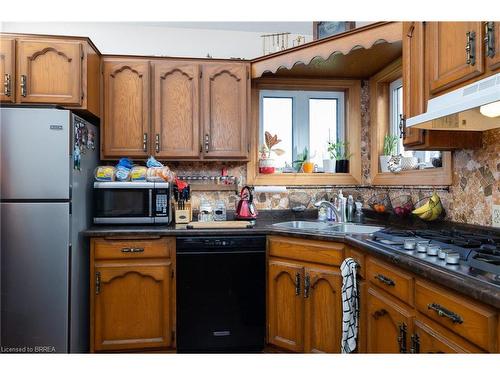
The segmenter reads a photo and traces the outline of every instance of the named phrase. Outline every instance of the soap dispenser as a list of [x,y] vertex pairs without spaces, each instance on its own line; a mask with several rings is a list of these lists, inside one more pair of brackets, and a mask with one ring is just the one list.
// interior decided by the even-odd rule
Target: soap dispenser
[[355,204],[356,210],[354,214],[354,222],[360,224],[362,224],[364,221],[364,215],[362,211],[362,202],[357,201]]

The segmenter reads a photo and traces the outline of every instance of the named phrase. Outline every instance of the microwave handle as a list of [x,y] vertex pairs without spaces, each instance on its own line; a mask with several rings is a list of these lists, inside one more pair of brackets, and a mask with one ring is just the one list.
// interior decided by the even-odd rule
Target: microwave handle
[[153,205],[154,203],[152,197],[152,189],[149,189],[149,217],[150,217],[154,216],[152,214]]

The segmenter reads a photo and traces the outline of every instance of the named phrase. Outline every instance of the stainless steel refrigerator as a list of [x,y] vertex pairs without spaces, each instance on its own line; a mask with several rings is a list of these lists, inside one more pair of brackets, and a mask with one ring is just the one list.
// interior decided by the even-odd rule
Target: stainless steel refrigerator
[[1,322],[0,343],[2,352],[89,352],[89,251],[87,241],[79,234],[91,223],[91,188],[94,170],[99,160],[99,144],[97,128],[68,110],[53,108],[5,108],[0,108],[1,229],[0,233],[1,253]]

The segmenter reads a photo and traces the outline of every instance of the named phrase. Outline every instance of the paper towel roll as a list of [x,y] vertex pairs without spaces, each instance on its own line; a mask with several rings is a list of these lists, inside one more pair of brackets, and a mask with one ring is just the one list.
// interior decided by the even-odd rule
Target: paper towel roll
[[254,188],[254,192],[257,193],[285,193],[286,191],[286,187],[284,186],[255,186]]

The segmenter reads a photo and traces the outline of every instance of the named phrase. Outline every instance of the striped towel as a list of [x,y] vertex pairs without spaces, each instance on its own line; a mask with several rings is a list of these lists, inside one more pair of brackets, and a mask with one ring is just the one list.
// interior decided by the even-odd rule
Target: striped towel
[[340,268],[343,279],[342,292],[343,318],[341,352],[344,353],[350,353],[356,350],[358,330],[359,312],[359,297],[357,284],[356,269],[358,265],[354,259],[350,258],[346,258],[342,263]]

